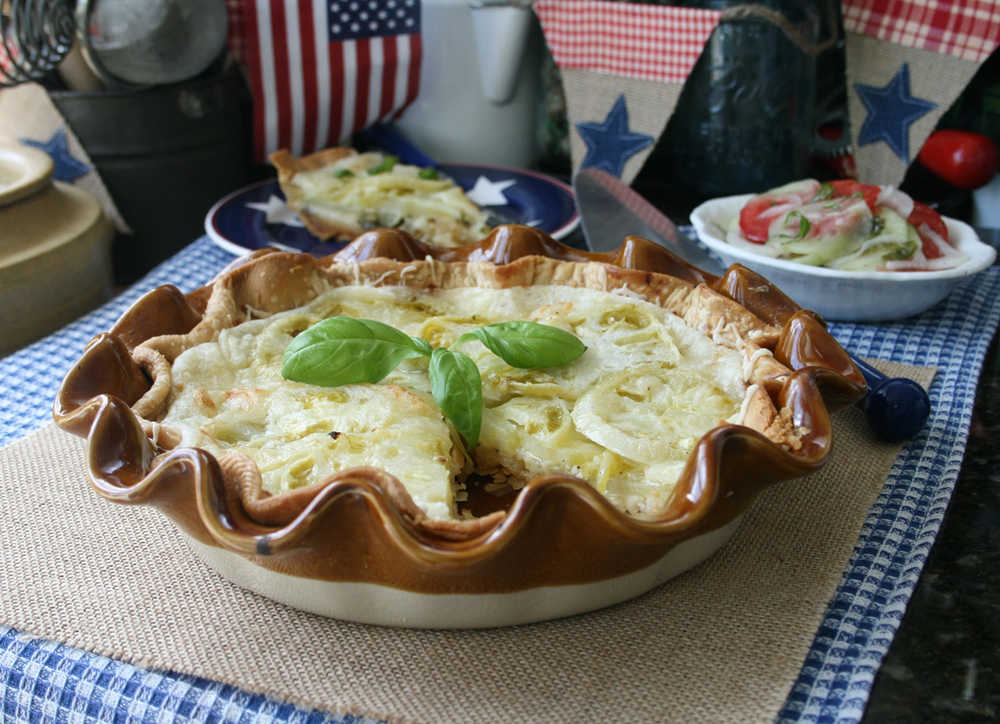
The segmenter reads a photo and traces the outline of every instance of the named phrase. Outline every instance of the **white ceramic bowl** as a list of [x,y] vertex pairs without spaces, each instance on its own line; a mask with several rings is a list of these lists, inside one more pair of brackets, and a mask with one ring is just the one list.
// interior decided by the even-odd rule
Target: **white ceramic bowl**
[[765,256],[726,243],[726,229],[745,203],[755,195],[749,194],[714,199],[701,204],[691,213],[691,220],[701,241],[728,266],[739,263],[763,275],[802,307],[815,311],[826,319],[863,322],[897,320],[921,313],[945,298],[959,282],[990,266],[996,258],[995,248],[981,242],[972,227],[955,219],[944,217],[951,240],[969,259],[957,268],[935,271],[846,271],[811,266]]

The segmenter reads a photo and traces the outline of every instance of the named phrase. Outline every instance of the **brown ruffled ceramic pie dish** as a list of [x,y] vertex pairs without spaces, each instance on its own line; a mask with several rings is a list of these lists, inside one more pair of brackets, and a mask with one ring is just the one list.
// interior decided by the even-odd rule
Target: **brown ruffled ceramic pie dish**
[[[113,502],[153,505],[183,530],[197,556],[231,581],[286,604],[323,615],[378,624],[420,627],[484,627],[532,622],[591,610],[634,597],[703,561],[730,538],[743,512],[764,487],[820,468],[832,445],[829,413],[859,399],[866,391],[863,377],[815,314],[799,308],[762,277],[736,264],[718,278],[696,269],[653,243],[629,236],[613,254],[591,254],[568,247],[529,227],[503,226],[476,245],[450,250],[432,250],[400,231],[370,231],[330,258],[263,250],[238,261],[211,283],[186,295],[167,285],[142,297],[109,332],[94,339],[62,383],[53,411],[59,427],[88,439],[88,473],[94,490]],[[663,468],[656,436],[642,450],[613,458],[622,470],[655,471],[635,484],[645,491],[656,470],[674,469],[677,481],[666,493],[637,499],[584,480],[587,464],[564,470],[532,467],[529,453],[505,486],[496,484],[497,460],[485,428],[479,445],[467,454],[454,434],[440,443],[451,451],[436,460],[463,478],[449,514],[434,513],[406,479],[425,461],[410,457],[399,466],[351,465],[296,486],[268,487],[269,479],[298,473],[227,447],[236,433],[209,420],[189,436],[173,423],[173,406],[192,392],[184,376],[218,345],[233,353],[240,330],[285,328],[288,341],[305,323],[289,320],[305,308],[313,319],[330,313],[330,294],[403,295],[413,308],[450,294],[489,311],[491,294],[506,298],[541,290],[550,295],[651,305],[720,349],[720,359],[736,359],[746,389],[734,412],[685,444],[683,458]],[[248,383],[221,382],[216,397],[197,391],[190,408],[221,416],[217,407],[252,409],[239,395],[265,394]],[[558,302],[537,307],[538,319],[561,325],[573,304]],[[591,399],[587,416],[553,392],[546,404],[561,405],[581,427],[595,416]],[[513,397],[529,412],[532,404],[510,392],[485,404],[487,419]],[[526,451],[545,439],[545,429],[518,439]],[[349,435],[331,430],[322,444],[346,446]],[[214,431],[212,452],[198,445],[200,430]],[[288,439],[267,455],[288,455],[297,441]],[[516,389],[551,389],[535,376]],[[604,327],[589,343],[597,356],[601,335],[614,335]],[[655,465],[637,465],[651,449]],[[302,408],[280,424],[293,427]],[[484,399],[492,394],[484,368]],[[593,441],[573,443],[586,452]],[[619,324],[605,314],[599,324]]]

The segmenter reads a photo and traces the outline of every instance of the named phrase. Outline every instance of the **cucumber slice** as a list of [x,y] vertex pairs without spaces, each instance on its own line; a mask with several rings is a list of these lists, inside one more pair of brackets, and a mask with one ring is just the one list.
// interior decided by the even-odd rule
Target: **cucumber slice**
[[912,240],[903,243],[895,242],[879,242],[866,247],[863,252],[854,254],[838,260],[829,265],[833,268],[850,271],[875,270],[883,266],[888,260],[905,260],[910,259],[919,247],[918,241]]
[[825,266],[839,258],[853,253],[860,247],[871,227],[871,212],[863,200],[850,200],[845,204],[839,199],[831,210],[823,201],[805,205],[801,213],[811,220],[810,229],[805,238],[788,238],[791,232],[798,231],[790,214],[784,220],[785,235],[775,237],[771,240],[779,246],[783,256],[799,263],[821,266]]
[[896,212],[886,207],[879,207],[878,212],[877,219],[881,219],[881,228],[878,228],[878,222],[876,222],[877,233],[871,235],[871,240],[905,243],[909,238],[912,227]]
[[915,229],[893,210],[884,207],[879,209],[875,224],[876,233],[866,239],[857,252],[832,262],[830,267],[849,271],[874,270],[880,268],[889,260],[909,260],[920,247],[921,243]]
[[800,263],[822,266],[840,257],[853,253],[860,245],[860,239],[854,234],[844,233],[825,237],[787,241],[781,244],[784,256],[789,257]]
[[816,260],[809,263],[821,264],[851,252],[857,245],[857,240],[848,235],[839,235],[818,239],[811,239],[789,242],[781,245],[785,254],[800,255]]

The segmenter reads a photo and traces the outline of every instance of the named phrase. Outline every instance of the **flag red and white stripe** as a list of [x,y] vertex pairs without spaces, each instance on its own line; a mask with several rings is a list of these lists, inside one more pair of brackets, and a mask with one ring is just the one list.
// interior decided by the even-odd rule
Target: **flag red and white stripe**
[[1000,44],[1000,4],[995,0],[841,0],[845,31],[867,36],[907,47],[932,51],[975,62],[983,62]]
[[417,96],[422,52],[419,20],[420,8],[418,0],[227,0],[231,18],[230,49],[237,60],[245,65],[254,102],[254,153],[259,161],[278,148],[288,148],[293,155],[300,155],[345,142],[353,132],[400,113]]
[[683,83],[692,70],[721,15],[720,11],[693,8],[631,4],[601,0],[537,0],[534,6],[553,56],[560,68],[593,71],[632,78],[670,83]]

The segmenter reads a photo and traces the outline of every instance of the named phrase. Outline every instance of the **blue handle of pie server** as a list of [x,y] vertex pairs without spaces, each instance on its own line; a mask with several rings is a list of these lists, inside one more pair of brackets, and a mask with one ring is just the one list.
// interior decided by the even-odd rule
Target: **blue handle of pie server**
[[868,386],[868,393],[858,404],[865,413],[870,426],[877,437],[888,442],[898,442],[912,438],[922,429],[930,413],[930,402],[926,391],[915,381],[905,378],[890,378],[861,360],[851,357],[865,378]]

